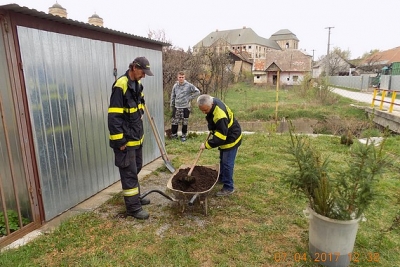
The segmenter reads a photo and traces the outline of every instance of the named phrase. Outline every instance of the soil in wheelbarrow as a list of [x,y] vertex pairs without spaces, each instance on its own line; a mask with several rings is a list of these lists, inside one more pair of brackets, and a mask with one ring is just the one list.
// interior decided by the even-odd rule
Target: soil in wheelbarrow
[[195,166],[191,175],[190,181],[187,179],[190,168],[180,169],[174,176],[171,181],[172,187],[173,189],[178,190],[185,192],[203,192],[209,190],[215,183],[218,178],[218,171],[202,166]]

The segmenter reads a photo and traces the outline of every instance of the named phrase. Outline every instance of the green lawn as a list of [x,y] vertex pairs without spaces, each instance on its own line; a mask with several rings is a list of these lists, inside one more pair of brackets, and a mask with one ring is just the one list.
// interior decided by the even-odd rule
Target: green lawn
[[[141,222],[133,219],[119,219],[101,212],[90,212],[79,215],[68,220],[52,233],[42,236],[22,247],[4,252],[0,255],[0,266],[170,266],[317,266],[308,255],[308,221],[302,213],[307,204],[305,200],[293,194],[281,181],[282,175],[289,168],[287,159],[288,155],[284,151],[290,137],[286,134],[277,134],[272,131],[245,135],[236,160],[235,173],[236,192],[229,197],[221,198],[210,196],[208,216],[195,209],[182,214],[178,210],[154,203],[147,208],[152,216],[150,220]],[[387,142],[385,149],[393,163],[381,179],[378,191],[380,197],[365,214],[367,220],[360,224],[353,253],[357,256],[350,266],[400,266],[400,219],[394,223],[395,217],[400,215],[400,136],[390,136]],[[272,91],[258,88],[247,88],[244,93],[240,88],[230,91],[225,100],[243,120],[250,120],[274,113],[275,105]],[[359,117],[358,110],[350,110],[349,101],[342,99],[336,107],[307,108],[308,102],[292,95],[289,90],[280,92],[281,98],[292,104],[281,104],[293,108],[288,114],[297,114],[296,109],[304,101],[304,106],[309,116],[325,116],[336,112],[345,116]],[[178,166],[192,161],[198,152],[199,144],[204,141],[205,135],[191,136],[186,143],[167,139],[166,144],[169,155],[173,155],[173,165]],[[344,164],[350,148],[340,144],[340,138],[332,136],[312,137],[313,144],[322,150],[324,156],[329,156],[336,167]],[[203,151],[198,165],[206,165],[218,163],[218,149]],[[111,204],[115,206],[116,211],[124,207],[121,195],[116,195]],[[155,175],[169,172],[164,166],[155,172]],[[204,120],[204,116],[199,114],[198,120]],[[146,177],[142,182],[146,184]]]

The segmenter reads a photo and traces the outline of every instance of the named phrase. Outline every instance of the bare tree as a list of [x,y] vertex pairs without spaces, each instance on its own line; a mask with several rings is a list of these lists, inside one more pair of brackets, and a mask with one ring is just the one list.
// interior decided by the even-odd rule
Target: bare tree
[[201,48],[198,53],[192,57],[190,64],[192,72],[192,79],[196,80],[203,92],[204,93],[214,94],[222,99],[223,99],[229,84],[233,82],[234,76],[232,72],[232,64],[233,64],[229,55],[229,51],[220,51],[214,47],[209,48]]
[[166,35],[164,30],[149,30],[147,35],[149,39],[156,40],[162,42],[171,44],[171,41],[167,39]]
[[178,72],[186,69],[185,66],[187,61],[190,59],[191,55],[187,53],[181,49],[176,49],[169,47],[163,49],[163,84],[164,92],[167,94],[168,100],[169,98],[174,84],[177,80],[177,76]]
[[[215,47],[207,48],[203,48],[195,55],[193,55],[190,48],[190,46],[186,52],[181,48],[175,47],[171,45],[163,47],[162,51],[163,55],[163,78],[164,104],[168,105],[172,88],[176,80],[177,73],[180,71],[185,71],[186,79],[192,83],[202,91],[202,93],[211,93],[216,95],[223,99],[229,85],[229,84],[233,82],[234,76],[232,72],[232,68],[233,64],[228,51]],[[149,31],[148,36],[149,38],[170,44],[172,43],[166,37],[164,30],[157,31]]]
[[172,88],[174,84],[177,80],[177,76],[178,72],[185,69],[186,62],[191,58],[191,54],[184,51],[180,48],[173,46],[171,41],[167,38],[164,30],[160,30],[156,31],[150,29],[147,36],[152,39],[170,44],[162,48],[162,53],[163,81],[164,103],[165,107],[169,107],[169,102]]
[[349,72],[349,63],[348,63],[351,54],[349,50],[341,50],[341,49],[337,47],[336,46],[330,54],[329,59],[329,74],[330,76],[339,75],[340,73],[344,73]]
[[358,67],[362,70],[369,73],[378,73],[379,71],[382,67],[381,61],[382,57],[379,50],[377,49],[373,50],[372,49],[369,53],[365,53],[362,57],[363,59]]

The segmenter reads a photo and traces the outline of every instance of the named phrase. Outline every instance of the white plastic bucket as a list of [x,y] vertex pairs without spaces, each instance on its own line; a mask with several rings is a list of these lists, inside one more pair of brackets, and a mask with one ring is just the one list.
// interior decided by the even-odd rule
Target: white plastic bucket
[[309,207],[303,211],[305,216],[309,219],[309,249],[310,255],[315,262],[324,266],[335,267],[348,267],[352,258],[352,254],[357,233],[360,219],[341,221],[343,220],[334,220],[318,214]]

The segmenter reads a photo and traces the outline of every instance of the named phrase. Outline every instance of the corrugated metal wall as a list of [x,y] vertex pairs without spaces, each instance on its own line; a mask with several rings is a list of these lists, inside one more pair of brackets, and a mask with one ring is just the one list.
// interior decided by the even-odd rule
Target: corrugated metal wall
[[[0,212],[2,213],[4,209],[9,212],[13,212],[32,222],[33,218],[31,207],[29,190],[28,190],[22,155],[22,149],[19,140],[19,133],[18,129],[14,103],[12,93],[13,93],[10,82],[10,77],[5,51],[3,36],[0,30],[0,120]],[[1,213],[0,220],[4,222],[5,218]],[[2,238],[2,234],[0,231],[0,238]]]
[[[152,117],[153,116],[162,140],[164,139],[163,96],[162,83],[162,52],[138,47],[134,47],[120,44],[115,45],[116,55],[117,77],[118,77],[124,74],[128,68],[130,62],[132,62],[137,56],[144,56],[149,60],[154,76],[147,76],[143,79],[141,81],[144,87],[145,101],[147,107]],[[145,165],[161,155],[151,128],[149,124],[146,114],[144,117],[144,125],[145,137],[143,149],[143,159]]]
[[[329,76],[329,82],[330,84],[344,87],[365,90],[371,87],[370,82],[369,83],[371,76],[368,74],[364,75],[358,76]],[[380,89],[388,89],[398,91],[400,90],[400,76],[394,75],[382,75],[381,78]]]
[[[107,112],[112,83],[115,81],[114,73],[113,43],[17,26],[25,80],[32,125],[34,133],[35,150],[37,159],[46,220],[51,219],[119,180],[118,170],[114,165],[113,153],[108,144]],[[162,75],[161,52],[123,45],[116,45],[116,57],[118,76],[123,74],[132,60],[140,55],[147,56],[152,66],[159,66],[153,70],[155,75]],[[161,78],[146,77],[143,81],[145,87],[146,100],[150,107],[156,109],[157,101],[161,103],[157,112],[162,108],[162,101],[159,96],[162,91]],[[145,164],[155,157],[156,149],[145,145],[144,158]],[[155,88],[154,92],[149,88]]]
[[394,75],[392,76],[391,77],[391,90],[394,90],[399,92],[400,90],[400,75]]

